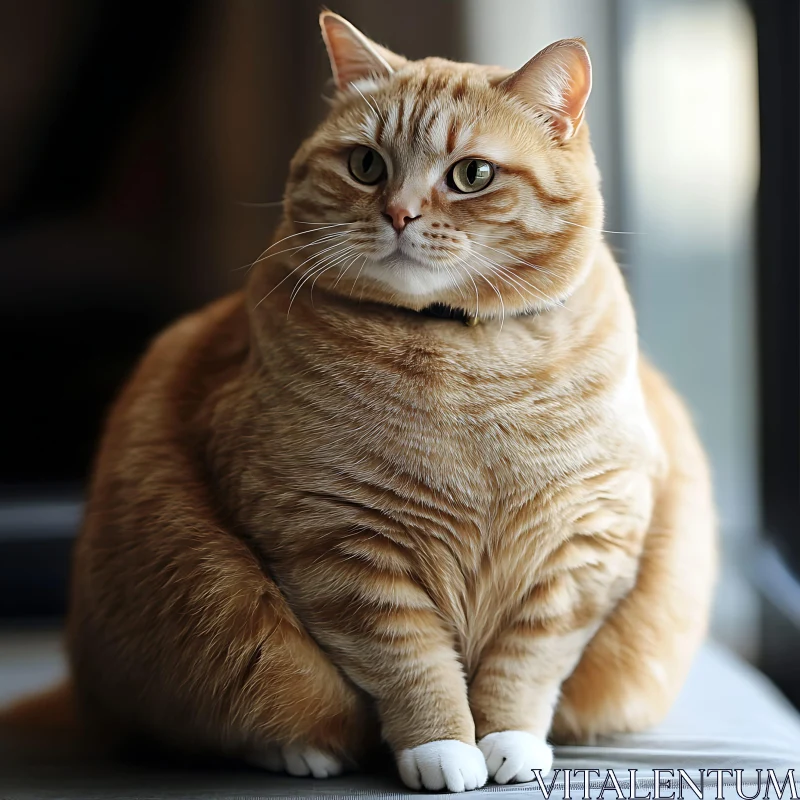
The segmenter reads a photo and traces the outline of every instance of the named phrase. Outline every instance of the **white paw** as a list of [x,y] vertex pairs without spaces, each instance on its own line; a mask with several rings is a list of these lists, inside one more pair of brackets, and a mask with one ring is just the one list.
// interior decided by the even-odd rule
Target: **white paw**
[[426,743],[413,748],[403,750],[397,755],[398,770],[405,785],[413,789],[441,790],[445,788],[454,792],[476,789],[484,785],[487,779],[486,764],[482,753],[477,747],[455,740],[443,740]]
[[480,741],[478,746],[485,758],[489,776],[498,784],[505,784],[511,782],[528,782],[534,779],[533,770],[540,769],[542,777],[551,770],[553,759],[552,750],[545,740],[530,733],[519,731],[502,731],[489,734]]
[[316,778],[326,778],[338,775],[343,771],[343,764],[333,756],[311,747],[295,745],[278,746],[274,744],[259,754],[250,754],[249,761],[253,764],[273,772],[285,772],[295,776],[312,776]]

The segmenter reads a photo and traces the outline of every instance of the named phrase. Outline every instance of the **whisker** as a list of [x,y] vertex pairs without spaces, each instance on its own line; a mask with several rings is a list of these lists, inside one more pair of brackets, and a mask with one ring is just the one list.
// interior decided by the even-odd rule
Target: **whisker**
[[[493,267],[489,266],[490,271],[501,280],[513,288],[522,296],[519,287],[522,286],[526,287],[537,297],[547,303],[551,303],[554,305],[564,306],[558,301],[550,298],[536,287],[518,276],[514,276],[509,272],[507,267],[497,264]],[[528,302],[523,295],[523,302]]]
[[[359,257],[360,253],[356,252],[356,255],[341,269],[336,281],[333,285],[333,288],[336,288],[343,277]],[[313,291],[313,285],[312,287],[312,293]]]
[[[321,253],[314,254],[292,270],[285,276],[254,306],[253,311],[255,311],[270,295],[309,261],[310,261],[321,256],[329,250],[333,248],[331,247],[324,249]],[[335,247],[346,245],[346,242],[339,241],[332,246]]]
[[468,264],[462,257],[456,255],[455,258],[465,267],[464,272],[470,280],[475,291],[476,311],[476,316],[480,316],[479,299],[479,291],[476,282],[475,282]]
[[[309,267],[292,290],[290,297],[290,307],[295,297],[306,280],[314,275],[318,269],[327,268],[330,264],[335,265],[339,263],[341,258],[345,258],[352,253],[352,246],[346,243],[338,243],[333,247],[338,247],[344,244],[345,249],[337,251],[332,248],[328,248],[326,252],[332,250],[320,262]],[[322,256],[323,252],[317,255],[317,257]]]
[[318,231],[340,226],[348,223],[333,223],[331,224],[324,224],[312,230],[306,230],[297,232],[289,235],[275,242],[263,251],[264,253],[268,252],[274,247],[289,239],[299,236],[318,232]]
[[248,265],[244,265],[236,268],[232,271],[238,271],[244,269],[250,270],[256,264],[282,254],[299,251],[333,239],[348,235],[348,232],[334,232],[336,233],[327,234],[311,242],[304,245],[284,249],[268,255],[265,255],[267,251],[263,251],[256,260]]
[[489,286],[494,290],[498,297],[501,307],[501,317],[500,330],[502,331],[504,324],[506,314],[504,302],[502,298],[502,295],[496,287],[484,276],[480,273],[478,273],[480,278],[481,276]]
[[[352,260],[348,263],[352,263],[358,256],[358,253],[355,247],[351,245],[351,246],[341,253],[336,254],[335,258],[330,265],[333,266],[340,265],[339,273],[333,287],[337,285],[343,276],[347,268],[346,262],[353,256]],[[312,285],[312,294],[313,292],[313,283]],[[356,255],[352,256],[354,252]]]
[[[303,277],[300,284],[302,286],[312,274],[316,274],[318,275],[327,271],[335,267],[331,266],[326,266],[321,268],[318,273],[312,273]],[[287,320],[289,319],[291,308],[298,294],[294,294],[294,296],[290,298],[290,301],[286,316]],[[313,298],[312,301],[313,304]]]
[[528,301],[526,297],[521,292],[517,284],[514,283],[500,272],[500,265],[491,263],[485,260],[484,266],[489,269],[490,273],[504,281],[512,288],[516,291],[523,303],[527,303]]
[[[264,259],[287,252],[298,251],[322,242],[330,241],[337,238],[342,238],[347,236],[351,233],[348,231],[333,231],[324,234],[308,243],[294,247],[288,248],[270,255],[260,257],[256,263],[261,260]],[[306,233],[315,233],[318,231],[310,231]]]
[[[484,266],[488,267],[493,274],[501,275],[500,270],[505,270],[505,268],[500,264],[479,253],[475,253],[474,255],[481,260]],[[538,291],[536,287],[519,277],[513,278],[515,286],[515,287],[524,285],[534,291]],[[509,272],[507,275],[509,281],[512,281],[512,276]],[[523,300],[526,298],[517,290]]]
[[[497,295],[501,305],[501,331],[503,326],[506,314],[505,306],[502,295],[494,284],[490,281],[480,272],[478,272],[479,277],[483,278],[486,283],[490,286]],[[491,262],[484,258],[484,260],[493,274],[496,274]],[[527,301],[519,290],[515,286],[511,286],[517,291],[524,304]],[[497,275],[501,280],[503,279],[501,275]]]
[[527,301],[520,291],[519,287],[523,286],[527,288],[543,301],[567,309],[562,302],[549,297],[538,288],[520,276],[513,275],[509,270],[510,268],[493,261],[478,253],[474,253],[475,256],[481,259],[491,272],[502,281],[506,283],[519,294],[523,302],[527,303]]
[[[336,266],[337,263],[345,263],[355,249],[351,247],[349,251],[346,251],[342,258],[338,259],[330,266]],[[340,268],[339,274],[333,285],[335,289],[348,267],[348,265]],[[310,299],[313,307],[313,291],[316,282],[322,273],[318,273],[311,284],[310,291]],[[359,256],[357,255],[348,263],[352,264],[354,260]]]
[[[490,249],[517,263],[522,264],[536,270],[557,278],[557,274],[540,265],[533,264],[525,261],[511,253],[507,251],[488,245],[476,240],[475,237],[494,239],[496,243],[498,239],[497,235],[478,232],[473,229],[467,230],[470,243]],[[508,240],[502,239],[503,243]]]
[[365,254],[362,256],[363,260],[361,266],[358,272],[355,280],[351,288],[349,296],[352,298],[353,291],[359,279],[366,264],[367,260],[367,255]]
[[[463,287],[463,281],[461,278],[461,271],[458,267],[458,264],[449,265],[445,263],[434,262],[438,274],[442,269],[453,283],[454,287],[460,287],[460,297],[465,299],[465,291]],[[476,305],[477,307],[478,301],[477,289],[476,292]],[[468,271],[465,271],[466,276],[471,278]],[[450,269],[451,265],[454,269]]]
[[482,243],[474,240],[474,244],[494,251],[510,259],[511,260],[529,267],[536,270],[552,276],[553,277],[558,277],[555,273],[539,265],[531,264],[521,259],[517,258],[512,254],[494,247]]
[[[325,259],[319,264],[315,265],[307,271],[300,279],[293,289],[290,298],[289,306],[287,310],[287,320],[293,304],[304,284],[314,276],[314,281],[323,273],[333,268],[338,264],[341,257],[348,257],[350,250],[343,254],[332,254]],[[313,292],[313,282],[312,284],[312,294]],[[312,296],[312,304],[313,302],[313,294]]]
[[564,224],[570,225],[592,231],[611,234],[624,235],[644,235],[644,232],[626,231],[620,231],[601,229],[583,225],[576,223],[570,221],[559,217],[554,217]]
[[571,311],[571,309],[564,305],[563,301],[550,297],[539,289],[523,279],[519,276],[513,276],[508,272],[509,268],[499,265],[498,267],[503,273],[499,276],[507,282],[513,282],[518,286],[520,280],[531,291],[544,302],[551,305],[556,306],[566,311]]
[[563,302],[549,296],[538,287],[528,281],[520,275],[513,275],[510,271],[512,268],[504,265],[496,264],[496,267],[502,270],[509,280],[513,280],[519,285],[523,285],[527,287],[544,301],[551,304],[558,306],[563,309],[571,311]]

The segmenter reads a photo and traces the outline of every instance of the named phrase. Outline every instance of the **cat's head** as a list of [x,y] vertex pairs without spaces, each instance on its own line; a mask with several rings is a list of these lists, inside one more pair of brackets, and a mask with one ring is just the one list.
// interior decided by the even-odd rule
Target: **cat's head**
[[591,61],[581,40],[564,40],[547,47],[516,72],[431,58],[411,62],[370,41],[347,21],[328,11],[319,17],[337,88],[329,115],[293,158],[285,197],[283,235],[296,235],[280,247],[294,246],[289,264],[297,280],[346,294],[417,309],[439,302],[485,317],[543,308],[564,299],[582,278],[597,246],[602,218],[599,178],[583,117],[591,86]]

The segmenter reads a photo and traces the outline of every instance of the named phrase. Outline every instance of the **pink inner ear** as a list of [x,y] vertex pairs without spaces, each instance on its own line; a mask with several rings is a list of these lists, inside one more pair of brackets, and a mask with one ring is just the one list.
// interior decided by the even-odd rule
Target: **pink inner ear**
[[385,76],[391,74],[391,69],[386,61],[377,51],[366,37],[342,18],[330,13],[323,13],[319,19],[335,80],[340,89],[344,89],[351,83],[373,75]]
[[570,138],[582,123],[584,108],[591,90],[591,63],[585,47],[580,40],[562,40],[547,47],[500,85],[508,91],[518,96],[528,104],[544,109],[548,114],[549,124],[559,138]]
[[563,48],[568,51],[565,67],[569,78],[569,85],[563,96],[564,100],[563,111],[571,118],[576,129],[582,118],[584,109],[591,90],[591,63],[586,49],[580,44]]

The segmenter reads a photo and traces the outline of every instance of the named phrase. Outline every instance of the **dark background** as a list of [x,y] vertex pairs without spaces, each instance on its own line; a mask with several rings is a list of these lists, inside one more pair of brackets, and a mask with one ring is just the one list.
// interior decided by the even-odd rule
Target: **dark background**
[[[0,414],[0,617],[9,625],[37,624],[63,615],[69,549],[79,523],[82,494],[97,438],[109,403],[150,337],[176,316],[241,285],[242,267],[267,246],[290,156],[323,113],[328,67],[317,29],[318,3],[221,0],[170,3],[30,0],[0,3],[0,338],[4,359]],[[737,487],[725,477],[727,462],[744,457],[726,452],[713,425],[714,405],[704,409],[702,375],[713,369],[713,358],[686,350],[669,359],[679,333],[657,329],[659,306],[641,239],[629,247],[611,234],[644,320],[644,343],[658,355],[695,407],[720,478],[724,543],[734,567],[722,574],[718,635],[764,667],[797,702],[800,695],[792,657],[800,640],[800,451],[799,204],[800,164],[798,3],[779,0],[703,1],[608,0],[592,3],[541,0],[542,24],[572,26],[563,35],[586,35],[598,75],[590,118],[604,175],[609,212],[606,227],[625,230],[637,216],[637,109],[629,71],[641,36],[675,47],[672,23],[685,17],[689,36],[692,13],[741,15],[752,32],[753,50],[729,56],[746,60],[758,83],[752,123],[757,133],[758,190],[749,213],[754,231],[745,288],[755,313],[746,320],[753,350],[735,354],[752,364],[752,391],[753,464],[747,463],[759,509],[742,536],[725,516]],[[411,57],[479,58],[489,0],[417,0],[401,4],[343,0],[333,6],[372,36]],[[756,608],[745,635],[744,610]],[[691,314],[690,299],[676,313]]]

